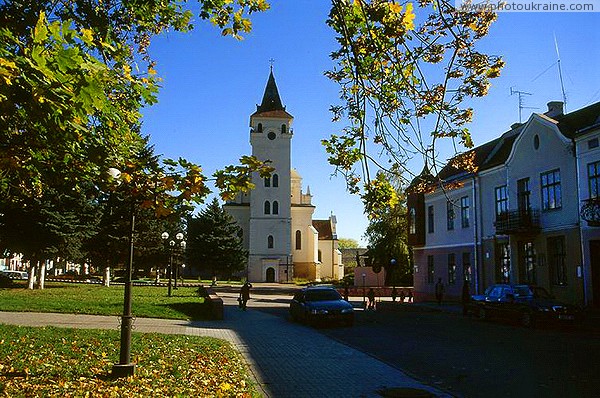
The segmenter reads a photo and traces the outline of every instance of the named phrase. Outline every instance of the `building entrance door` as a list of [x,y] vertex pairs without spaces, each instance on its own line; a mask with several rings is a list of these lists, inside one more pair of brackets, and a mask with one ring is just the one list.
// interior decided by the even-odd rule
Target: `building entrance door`
[[268,267],[266,271],[266,282],[271,283],[275,282],[275,269],[271,267]]
[[591,240],[590,243],[590,255],[591,277],[592,294],[593,300],[593,305],[596,307],[600,307],[600,240]]

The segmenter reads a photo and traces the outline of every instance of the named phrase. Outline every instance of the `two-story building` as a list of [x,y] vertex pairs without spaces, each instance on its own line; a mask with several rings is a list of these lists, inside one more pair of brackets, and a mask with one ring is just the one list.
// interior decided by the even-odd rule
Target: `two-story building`
[[493,283],[522,283],[540,285],[563,301],[588,304],[600,297],[600,271],[592,259],[600,252],[600,233],[594,223],[600,224],[600,205],[596,218],[590,223],[582,220],[582,207],[598,198],[596,182],[596,161],[600,178],[600,151],[595,151],[593,139],[599,140],[600,102],[566,115],[561,102],[550,102],[546,114],[533,114],[525,124],[516,124],[498,138],[471,150],[476,171],[466,172],[454,167],[452,160],[434,177],[425,169],[409,186],[409,242],[413,248],[415,296],[425,299],[433,297],[435,284],[440,277],[446,288],[446,295],[451,299],[458,299],[465,279],[469,284],[471,292],[480,292]]

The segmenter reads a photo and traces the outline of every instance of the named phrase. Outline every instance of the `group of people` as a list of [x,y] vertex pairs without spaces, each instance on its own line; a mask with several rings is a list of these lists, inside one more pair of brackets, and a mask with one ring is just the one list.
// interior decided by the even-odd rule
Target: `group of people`
[[411,289],[408,290],[408,294],[406,294],[404,290],[401,290],[399,294],[395,286],[394,288],[393,286],[391,296],[393,301],[395,302],[398,297],[401,303],[405,302],[405,299],[408,298],[408,302],[412,302],[413,300],[413,293]]

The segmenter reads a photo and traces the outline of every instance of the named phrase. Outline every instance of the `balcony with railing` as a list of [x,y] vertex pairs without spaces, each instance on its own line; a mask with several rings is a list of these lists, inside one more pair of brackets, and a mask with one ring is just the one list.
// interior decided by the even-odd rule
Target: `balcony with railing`
[[495,223],[496,233],[498,235],[527,234],[538,234],[541,228],[540,223],[540,210],[530,209],[528,210],[513,210],[504,212],[498,215]]

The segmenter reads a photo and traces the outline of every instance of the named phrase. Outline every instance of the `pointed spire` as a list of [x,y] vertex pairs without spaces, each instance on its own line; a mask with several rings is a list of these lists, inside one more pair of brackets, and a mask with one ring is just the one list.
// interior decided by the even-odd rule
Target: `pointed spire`
[[282,104],[274,77],[272,67],[271,65],[271,70],[265,90],[261,104],[257,108],[257,112],[261,113],[264,112],[279,110],[285,110],[285,108]]

